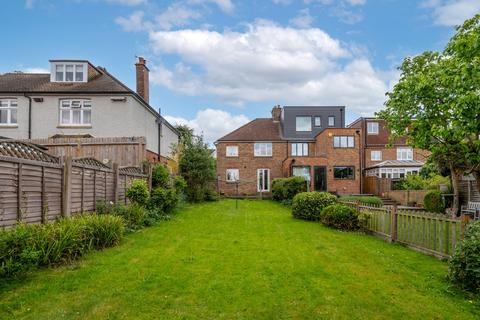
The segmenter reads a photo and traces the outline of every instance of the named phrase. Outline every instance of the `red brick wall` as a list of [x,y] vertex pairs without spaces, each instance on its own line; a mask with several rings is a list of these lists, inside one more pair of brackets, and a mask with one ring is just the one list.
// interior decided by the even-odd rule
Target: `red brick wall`
[[[397,160],[397,147],[406,147],[404,146],[395,146],[391,148],[383,148],[369,147],[365,148],[365,168],[368,168],[379,163],[383,161],[390,160]],[[422,161],[426,161],[429,155],[429,152],[421,149],[414,149],[413,158],[415,160]],[[371,151],[376,150],[382,151],[382,161],[371,161]]]
[[[311,180],[310,189],[314,191],[314,183],[313,179],[315,166],[325,166],[327,171],[327,191],[337,193],[341,195],[360,193],[360,181],[361,177],[360,162],[360,136],[355,132],[359,129],[351,128],[331,128],[325,130],[317,136],[316,142],[309,145],[309,157],[289,157],[284,163],[283,170],[285,176],[291,176],[291,166],[310,166],[310,170]],[[347,180],[335,179],[333,173],[333,168],[337,166],[353,166],[355,169],[355,179]],[[354,148],[334,148],[333,143],[333,138],[335,135],[339,136],[346,135],[355,137],[355,144]]]
[[[240,178],[239,195],[257,195],[257,169],[263,168],[270,169],[270,182],[276,178],[290,176],[292,163],[297,166],[307,165],[311,167],[311,190],[313,190],[313,171],[315,166],[325,166],[327,170],[327,191],[343,194],[360,193],[360,181],[361,177],[359,149],[361,141],[356,128],[330,128],[322,132],[317,138],[316,142],[309,143],[309,157],[290,157],[290,146],[285,142],[273,142],[273,157],[254,157],[253,142],[232,143],[220,142],[217,146],[217,173],[220,178],[219,187],[220,193],[227,195],[236,195],[235,183],[226,183],[226,169],[239,169]],[[334,166],[353,166],[355,170],[355,179],[349,180],[342,180],[333,178],[333,170]],[[355,148],[333,148],[333,135],[347,135],[355,137]],[[226,146],[239,146],[239,157],[226,157]]]
[[[235,183],[230,183],[226,182],[226,169],[239,169],[239,175],[240,179],[239,192],[240,196],[253,195],[257,195],[257,169],[270,169],[270,191],[272,179],[283,177],[282,168],[282,163],[287,154],[287,142],[272,142],[272,157],[254,157],[254,142],[238,142],[234,143],[222,142],[217,143],[217,174],[220,179],[218,184],[220,193],[227,195],[236,195],[236,187]],[[226,157],[226,146],[239,146],[239,157]]]

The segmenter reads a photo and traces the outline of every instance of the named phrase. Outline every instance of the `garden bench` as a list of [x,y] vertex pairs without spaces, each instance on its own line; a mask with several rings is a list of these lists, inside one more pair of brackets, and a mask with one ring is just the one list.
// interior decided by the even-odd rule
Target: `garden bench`
[[463,214],[467,214],[472,215],[475,220],[480,219],[480,202],[468,202],[468,204],[461,207],[461,213]]

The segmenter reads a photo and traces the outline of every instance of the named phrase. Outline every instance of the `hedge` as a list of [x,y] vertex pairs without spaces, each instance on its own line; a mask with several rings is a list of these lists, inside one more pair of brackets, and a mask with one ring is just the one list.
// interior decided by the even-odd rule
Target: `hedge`
[[359,228],[359,222],[358,215],[357,211],[353,208],[340,204],[336,204],[325,207],[322,211],[320,216],[320,220],[324,225],[338,229],[343,230],[355,230]]
[[304,177],[290,177],[288,178],[282,178],[274,179],[272,183],[272,196],[274,200],[279,201],[292,200],[295,195],[301,192],[307,191],[307,183]]
[[340,200],[351,201],[361,201],[359,202],[365,205],[370,205],[381,206],[383,205],[383,201],[378,197],[374,196],[344,196],[340,198]]

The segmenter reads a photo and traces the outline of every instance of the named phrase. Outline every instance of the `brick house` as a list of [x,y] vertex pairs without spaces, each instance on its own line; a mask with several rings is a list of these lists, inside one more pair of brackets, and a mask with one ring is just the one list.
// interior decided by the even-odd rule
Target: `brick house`
[[297,107],[287,106],[283,108],[277,106],[272,109],[272,117],[256,119],[217,140],[217,172],[219,179],[218,186],[221,194],[235,195],[237,186],[239,195],[247,195],[270,194],[272,179],[291,176],[304,176],[309,182],[309,190],[328,191],[342,195],[360,193],[361,169],[362,129],[345,127],[344,106],[326,107]]
[[405,137],[397,138],[394,142],[389,141],[390,132],[386,127],[384,120],[375,118],[359,118],[350,124],[349,127],[361,129],[365,133],[362,138],[364,147],[362,151],[362,162],[363,174],[367,177],[390,178],[394,179],[401,178],[409,174],[417,174],[430,154],[426,150],[414,149],[407,145]]

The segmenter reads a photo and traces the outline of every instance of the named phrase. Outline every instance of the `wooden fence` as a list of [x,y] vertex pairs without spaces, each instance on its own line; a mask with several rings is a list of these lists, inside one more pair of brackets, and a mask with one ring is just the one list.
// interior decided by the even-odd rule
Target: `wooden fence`
[[95,137],[55,136],[50,138],[25,140],[25,142],[36,144],[48,148],[47,153],[59,157],[64,157],[81,158],[85,157],[98,159],[103,162],[117,163],[121,166],[139,166],[147,159],[146,142],[145,137]]
[[136,178],[143,179],[149,179],[139,168],[114,166],[111,168],[94,159],[89,158],[75,159],[68,157],[63,159],[49,155],[31,145],[12,142],[4,143],[0,142],[0,227],[7,227],[15,224],[20,221],[27,223],[45,223],[56,219],[61,216],[69,216],[77,213],[94,211],[98,201],[107,201],[127,203],[125,193],[131,181]]
[[352,201],[340,201],[344,204],[354,208],[360,213],[367,213],[368,219],[366,223],[366,229],[376,235],[393,242],[397,242],[419,251],[441,258],[448,258],[454,253],[456,245],[463,235],[463,218],[454,218],[441,214],[426,213],[422,210],[392,206],[383,206],[379,207],[362,205],[358,202]]

